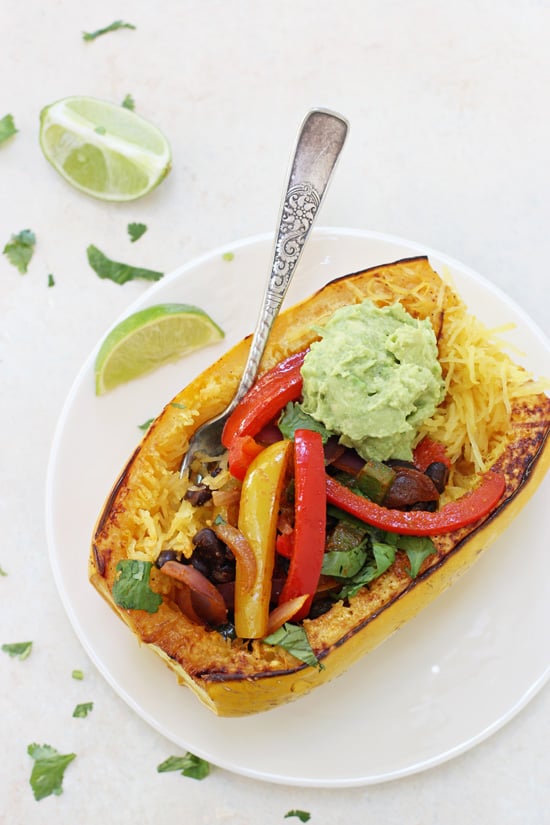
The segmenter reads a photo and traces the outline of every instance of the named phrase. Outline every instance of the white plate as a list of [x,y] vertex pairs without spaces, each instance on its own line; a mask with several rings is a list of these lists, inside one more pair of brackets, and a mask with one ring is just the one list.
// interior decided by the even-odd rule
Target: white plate
[[[89,541],[104,498],[141,436],[137,426],[158,413],[178,390],[253,327],[271,257],[272,239],[265,234],[217,250],[182,267],[153,286],[125,314],[161,301],[192,302],[207,310],[226,332],[226,340],[97,399],[94,394],[93,351],[76,379],[63,410],[52,449],[47,485],[47,526],[51,561],[61,598],[83,646],[106,680],[143,719],[179,746],[229,770],[258,779],[305,786],[338,787],[376,783],[424,770],[465,751],[495,731],[523,707],[549,677],[549,632],[550,579],[539,574],[547,565],[547,543],[540,540],[550,488],[549,475],[523,512],[467,575],[379,648],[332,683],[291,704],[260,715],[238,719],[220,719],[203,707],[152,652],[142,647],[86,581]],[[466,302],[489,326],[514,321],[517,327],[508,339],[524,353],[524,363],[539,375],[549,371],[549,343],[526,315],[501,292],[460,263],[417,244],[374,233],[339,229],[319,229],[313,234],[287,298],[287,305],[308,295],[331,278],[404,257],[427,254],[436,270],[447,267]],[[221,259],[227,250],[235,253],[232,262]]]

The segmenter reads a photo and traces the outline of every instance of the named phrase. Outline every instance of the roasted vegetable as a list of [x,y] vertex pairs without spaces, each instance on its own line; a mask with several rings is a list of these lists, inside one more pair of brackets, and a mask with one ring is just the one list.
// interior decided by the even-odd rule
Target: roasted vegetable
[[[93,535],[89,574],[95,587],[143,643],[150,645],[211,710],[220,715],[241,715],[262,711],[296,698],[339,674],[386,638],[451,584],[507,526],[536,488],[550,465],[550,398],[490,340],[490,336],[422,257],[374,268],[333,281],[309,299],[281,314],[275,322],[259,380],[223,435],[229,451],[229,469],[221,457],[201,468],[200,486],[179,477],[182,450],[196,427],[222,410],[232,398],[245,362],[250,339],[245,339],[177,395],[150,428],[109,495]],[[336,471],[320,477],[328,495],[327,542],[321,560],[317,544],[320,527],[319,508],[306,505],[312,477],[304,469],[311,454],[318,477],[321,434],[302,439],[297,428],[296,480],[287,439],[273,443],[274,416],[301,397],[300,365],[315,336],[315,328],[339,308],[368,298],[383,306],[399,301],[412,316],[431,320],[448,393],[433,417],[422,427],[408,473],[392,462],[364,469],[360,477],[378,503],[365,500],[354,480],[366,462],[356,462],[331,439],[324,446],[325,459],[339,465],[352,483],[343,485]],[[116,599],[122,562],[140,560],[150,579],[142,585],[162,598],[156,612],[125,606]],[[286,649],[282,640],[291,634],[282,628],[265,643],[265,635],[294,622],[307,656]],[[260,488],[253,477],[259,467],[270,493],[257,510],[251,499]],[[409,510],[384,507],[384,499],[408,507],[412,498],[433,498],[435,489],[441,501],[416,501]],[[299,502],[315,515],[315,526],[301,521]],[[212,494],[195,496],[204,487]],[[484,380],[474,378],[478,367]]]

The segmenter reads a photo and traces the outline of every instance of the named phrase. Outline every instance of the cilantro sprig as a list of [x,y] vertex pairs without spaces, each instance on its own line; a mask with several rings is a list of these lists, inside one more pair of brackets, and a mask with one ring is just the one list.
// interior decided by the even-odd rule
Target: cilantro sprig
[[35,798],[38,801],[50,795],[59,795],[63,792],[62,784],[66,767],[77,757],[75,753],[62,755],[54,748],[46,744],[40,745],[33,743],[28,746],[27,751],[34,761],[34,763],[29,781]]
[[32,641],[28,641],[24,642],[3,644],[1,648],[2,650],[12,657],[17,657],[22,661],[28,658],[32,651]]
[[89,713],[93,710],[93,702],[88,702],[84,703],[77,704],[73,712],[72,716],[75,718],[83,718],[87,717]]
[[312,815],[308,812],[300,809],[292,809],[286,813],[284,818],[296,817],[302,822],[304,823],[309,821]]
[[128,224],[127,229],[131,242],[133,243],[143,236],[143,234],[147,231],[147,227],[145,224],[137,222],[133,222]]
[[142,279],[150,281],[157,281],[161,279],[164,273],[144,268],[136,267],[110,259],[94,245],[89,245],[87,249],[87,255],[89,264],[99,277],[103,279],[108,279],[120,285],[132,280],[138,279]]
[[163,762],[157,766],[157,772],[161,773],[165,772],[180,771],[181,775],[199,780],[206,778],[210,772],[210,766],[209,762],[189,752],[182,756],[170,756]]
[[323,443],[326,443],[331,434],[324,425],[302,410],[299,404],[293,402],[289,402],[284,409],[278,422],[278,426],[284,438],[293,439],[296,429],[307,429],[321,434]]
[[265,644],[277,645],[283,648],[296,658],[301,661],[320,670],[325,668],[317,658],[309,642],[306,631],[302,626],[289,623],[285,623],[282,627],[262,640]]
[[128,29],[135,30],[136,26],[121,20],[117,20],[107,26],[96,30],[92,32],[83,32],[82,35],[83,40],[88,42],[92,41],[105,34],[111,32],[121,29]]
[[33,255],[36,242],[36,235],[29,229],[25,229],[16,234],[12,234],[10,241],[4,247],[3,252],[6,256],[12,265],[16,267],[21,274],[25,274],[28,270],[28,266]]
[[15,125],[13,115],[7,113],[4,117],[0,118],[0,144],[7,140],[11,137],[18,132],[18,130]]
[[152,563],[133,559],[126,559],[118,562],[116,570],[119,575],[113,586],[112,593],[115,603],[119,606],[126,609],[141,609],[151,613],[157,612],[162,601],[162,596],[152,590],[149,583]]

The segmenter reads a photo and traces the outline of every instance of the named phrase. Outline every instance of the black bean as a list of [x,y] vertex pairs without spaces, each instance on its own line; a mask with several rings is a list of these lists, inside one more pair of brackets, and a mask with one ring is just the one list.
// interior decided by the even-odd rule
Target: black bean
[[200,485],[196,488],[187,490],[184,496],[184,499],[190,502],[193,506],[198,507],[203,505],[212,498],[212,491],[205,485]]
[[416,465],[412,462],[407,460],[397,459],[389,459],[383,463],[385,463],[388,466],[395,469],[401,467],[412,469],[416,469]]
[[443,462],[433,462],[426,468],[425,473],[432,481],[439,493],[443,492],[447,483],[449,475],[448,467]]
[[310,619],[314,619],[322,615],[330,610],[334,604],[334,601],[328,597],[323,598],[319,598],[313,601],[308,617]]
[[193,537],[194,551],[191,557],[191,564],[208,578],[216,584],[231,581],[235,578],[235,560],[232,553],[210,528],[203,528]]
[[230,622],[228,622],[215,628],[225,640],[233,640],[237,638],[236,630],[234,625]]
[[179,561],[179,554],[173,550],[169,549],[167,550],[161,551],[156,561],[156,566],[160,568],[169,561]]

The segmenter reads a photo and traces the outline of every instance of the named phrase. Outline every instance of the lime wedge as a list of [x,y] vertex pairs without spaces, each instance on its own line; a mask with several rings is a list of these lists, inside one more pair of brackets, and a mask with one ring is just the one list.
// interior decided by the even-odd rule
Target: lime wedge
[[100,395],[122,384],[146,373],[164,364],[178,359],[186,354],[220,340],[224,337],[223,331],[205,312],[194,306],[182,304],[158,304],[132,314],[123,320],[110,331],[100,348],[95,363],[96,394]]
[[169,172],[171,163],[170,146],[162,133],[146,120],[127,108],[90,97],[68,97],[43,108],[40,114],[40,144],[45,157],[64,178],[80,191],[106,201],[131,201],[143,196],[156,187]]

